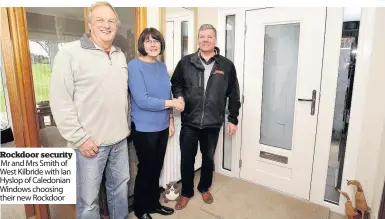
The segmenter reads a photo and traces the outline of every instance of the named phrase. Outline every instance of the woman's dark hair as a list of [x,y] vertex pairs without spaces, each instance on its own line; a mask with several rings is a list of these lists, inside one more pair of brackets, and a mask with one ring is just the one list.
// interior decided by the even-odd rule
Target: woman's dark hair
[[157,29],[153,28],[148,28],[144,29],[139,37],[138,42],[138,51],[144,56],[148,55],[147,54],[144,47],[144,42],[150,38],[150,36],[154,39],[159,41],[161,44],[161,50],[159,55],[160,55],[164,52],[165,48],[165,41],[163,36]]

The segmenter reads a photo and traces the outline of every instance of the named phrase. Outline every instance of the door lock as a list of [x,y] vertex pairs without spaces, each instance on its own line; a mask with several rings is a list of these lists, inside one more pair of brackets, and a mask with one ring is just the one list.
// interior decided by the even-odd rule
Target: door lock
[[307,99],[299,98],[298,101],[305,101],[312,102],[311,105],[311,113],[309,114],[313,115],[315,114],[315,110],[316,98],[316,90],[313,90],[312,93],[312,99]]

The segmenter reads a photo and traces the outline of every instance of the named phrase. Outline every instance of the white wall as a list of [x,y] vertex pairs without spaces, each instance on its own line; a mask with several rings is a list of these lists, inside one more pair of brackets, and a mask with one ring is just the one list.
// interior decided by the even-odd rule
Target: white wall
[[[385,178],[385,159],[380,159],[377,165],[377,176],[375,180],[374,190],[373,195],[374,193],[372,204],[372,212],[379,212],[380,203],[381,201],[384,184]],[[381,147],[379,155],[380,158],[384,158],[385,156],[385,121],[383,124],[383,130]]]
[[152,27],[157,29],[160,30],[160,8],[156,7],[148,7],[147,10],[147,27]]
[[218,8],[198,8],[197,26],[198,30],[199,28],[202,24],[210,24],[217,28],[218,24]]
[[187,12],[188,11],[192,11],[194,10],[189,8],[175,7],[167,7],[166,10],[166,14],[172,15],[173,14],[182,14]]

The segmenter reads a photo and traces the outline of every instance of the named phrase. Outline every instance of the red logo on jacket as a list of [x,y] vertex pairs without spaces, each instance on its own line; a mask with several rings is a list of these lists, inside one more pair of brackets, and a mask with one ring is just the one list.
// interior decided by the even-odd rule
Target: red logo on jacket
[[220,70],[216,70],[215,73],[218,74],[224,74],[224,72]]

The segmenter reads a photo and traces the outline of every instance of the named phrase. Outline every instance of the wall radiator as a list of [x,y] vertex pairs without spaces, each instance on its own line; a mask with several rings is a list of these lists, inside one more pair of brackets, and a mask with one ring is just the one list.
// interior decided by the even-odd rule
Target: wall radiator
[[[166,189],[166,185],[172,181],[177,181],[181,180],[180,164],[181,160],[181,155],[180,150],[179,139],[181,127],[181,122],[179,116],[175,116],[175,134],[171,137],[169,137],[166,153],[165,155],[163,167],[160,178],[160,186]],[[198,146],[198,151],[195,162],[195,170],[201,167],[201,154]]]

